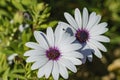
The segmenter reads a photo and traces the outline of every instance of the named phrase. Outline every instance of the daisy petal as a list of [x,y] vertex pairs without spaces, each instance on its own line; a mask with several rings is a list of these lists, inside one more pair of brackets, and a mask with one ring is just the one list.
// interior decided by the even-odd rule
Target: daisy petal
[[94,12],[92,12],[89,17],[89,20],[86,28],[90,28],[89,27],[91,28],[92,25],[93,27],[93,25],[96,21],[96,13]]
[[99,15],[97,15],[96,25],[97,24],[100,22],[101,18],[101,16]]
[[62,25],[60,24],[56,27],[55,32],[55,46],[58,46],[60,42],[64,31],[62,30],[64,29]]
[[48,45],[46,39],[45,40],[46,36],[46,34],[45,36],[42,32],[38,31],[34,31],[34,36],[37,41],[41,46],[42,47],[45,49],[48,49]]
[[66,52],[60,55],[71,57],[79,58],[83,58],[83,55],[79,52],[75,51],[73,52],[69,51],[71,52]]
[[59,71],[61,75],[64,79],[68,79],[68,73],[66,67],[64,66],[60,63],[58,63],[59,65]]
[[47,63],[44,67],[45,67],[45,77],[48,78],[49,77],[53,67],[53,61],[51,60],[48,62]]
[[26,62],[32,62],[39,61],[39,58],[35,56],[33,57],[28,57],[26,60]]
[[107,50],[104,46],[104,45],[99,42],[95,40],[91,40],[90,38],[89,42],[90,42],[98,48],[103,51],[106,52]]
[[97,48],[96,46],[91,43],[88,43],[89,46],[91,46],[89,47],[95,51],[93,52],[98,58],[102,58],[102,54],[101,53]]
[[107,25],[109,25],[105,22],[101,22],[103,23],[98,24],[98,27],[102,28],[106,28]]
[[89,21],[87,25],[86,29],[89,30],[93,27],[98,24],[101,19],[101,16],[100,15],[96,15],[95,11],[94,13],[93,11],[90,15]]
[[43,50],[28,50],[30,51],[26,51],[24,54],[24,56],[35,56],[44,55],[45,53],[45,51]]
[[40,78],[44,76],[45,72],[44,73],[45,67],[44,66],[42,67],[38,70],[38,75],[37,73],[38,78]]
[[78,59],[73,57],[63,57],[69,60],[75,65],[81,65],[82,63],[83,62]]
[[28,47],[35,49],[41,50],[45,50],[38,44],[33,42],[27,42],[25,45]]
[[90,33],[97,31],[101,29],[105,29],[107,25],[107,23],[105,22],[98,24],[94,26],[90,29]]
[[77,71],[77,70],[73,63],[69,60],[61,57],[61,60],[60,58],[59,63],[63,64],[63,65],[73,72],[76,73]]
[[48,60],[48,59],[43,58],[41,59],[40,60],[35,62],[31,67],[32,71],[33,70],[40,68],[46,64]]
[[92,62],[93,59],[93,55],[92,54],[87,56],[89,61]]
[[54,46],[54,36],[53,31],[51,27],[48,27],[47,30],[47,38],[50,46]]
[[73,18],[70,14],[65,12],[64,15],[69,24],[77,30],[79,28],[77,24]]
[[75,19],[80,29],[81,27],[82,29],[82,24],[81,13],[79,9],[77,7],[75,10]]
[[41,59],[46,58],[46,56],[31,56],[27,58],[26,61],[26,62],[30,62],[39,61]]
[[59,76],[59,67],[57,62],[55,60],[54,63],[52,64],[54,64],[53,68],[52,75],[54,79],[54,80],[58,80]]
[[108,37],[100,35],[91,37],[92,39],[102,42],[110,42],[110,39]]
[[84,8],[83,11],[83,18],[82,16],[83,20],[83,27],[82,25],[83,29],[86,28],[88,21],[88,12],[87,8]]
[[83,65],[84,64],[85,64],[87,58],[86,57],[85,55],[83,59],[81,59]]
[[93,36],[94,36],[102,34],[108,31],[108,28],[102,28],[98,30],[90,33],[92,37]]

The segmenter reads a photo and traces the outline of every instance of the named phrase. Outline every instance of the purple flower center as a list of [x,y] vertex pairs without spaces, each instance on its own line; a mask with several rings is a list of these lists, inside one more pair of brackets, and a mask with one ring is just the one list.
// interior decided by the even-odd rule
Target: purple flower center
[[81,29],[78,29],[75,35],[77,39],[80,43],[84,43],[85,42],[89,39],[89,35],[88,31],[87,31],[83,29],[79,30]]
[[58,60],[58,58],[59,58],[61,53],[59,51],[57,48],[48,48],[50,49],[46,51],[46,55],[49,59],[50,60]]

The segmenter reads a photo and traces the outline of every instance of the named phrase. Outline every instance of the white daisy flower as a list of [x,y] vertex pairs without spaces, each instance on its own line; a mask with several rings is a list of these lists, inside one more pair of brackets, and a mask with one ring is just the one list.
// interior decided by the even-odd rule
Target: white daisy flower
[[69,24],[68,24],[64,22],[59,22],[59,24],[61,24],[67,31],[67,28],[71,28],[73,32],[73,34],[76,38],[76,39],[79,43],[80,44],[84,45],[84,44],[87,46],[83,47],[82,51],[81,49],[81,54],[82,52],[84,56],[83,63],[85,63],[87,57],[89,61],[92,61],[92,57],[93,57],[92,53],[94,53],[94,56],[95,54],[98,58],[102,58],[102,54],[101,54],[100,50],[104,52],[108,51],[107,50],[102,43],[99,42],[109,42],[110,40],[109,38],[103,35],[102,34],[108,31],[107,24],[106,22],[100,23],[99,23],[101,19],[101,16],[100,15],[96,15],[96,14],[97,13],[93,12],[89,15],[88,11],[85,7],[83,10],[83,14],[81,16],[81,13],[77,7],[75,10],[74,16],[75,18],[72,17],[69,13],[65,12],[64,15]]
[[22,32],[27,28],[30,27],[29,24],[22,24],[20,25],[19,26],[19,31]]
[[11,21],[10,19],[10,24],[13,24],[14,22],[13,18]]
[[9,55],[7,59],[9,64],[12,64],[14,59],[15,59],[16,55],[17,56],[19,55],[17,53],[13,53],[15,54],[11,54],[10,57]]
[[33,49],[34,50],[30,50],[26,52],[25,52],[24,56],[29,56],[26,61],[27,62],[34,62],[34,63],[31,68],[32,70],[39,69],[38,72],[38,77],[40,78],[44,76],[44,74],[47,79],[51,73],[54,79],[54,80],[58,80],[59,78],[59,74],[65,79],[69,78],[68,77],[68,74],[67,69],[68,69],[75,73],[77,70],[75,66],[76,65],[81,65],[82,63],[83,62],[79,60],[79,58],[83,58],[83,55],[76,51],[77,50],[81,48],[81,45],[77,44],[72,44],[73,41],[74,43],[75,37],[71,37],[68,33],[66,33],[62,30],[63,28],[62,26],[58,25],[55,30],[55,32],[54,33],[51,27],[48,27],[45,35],[42,31],[36,31],[34,32],[34,36],[36,40],[39,43],[30,42],[26,43],[26,47],[27,46]]

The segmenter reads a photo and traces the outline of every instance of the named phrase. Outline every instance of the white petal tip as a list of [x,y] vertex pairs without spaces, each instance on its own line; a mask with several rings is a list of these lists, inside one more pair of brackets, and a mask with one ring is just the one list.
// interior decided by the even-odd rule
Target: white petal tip
[[68,75],[67,77],[64,77],[64,79],[68,79]]
[[59,24],[57,25],[61,25],[65,23],[61,21],[57,23]]
[[46,29],[52,29],[50,26]]
[[72,71],[75,73],[78,71],[76,70]]
[[31,69],[31,70],[35,70],[32,66]]
[[77,65],[82,65],[82,61],[79,61],[81,62]]
[[64,16],[68,16],[69,13],[66,12],[65,11]]
[[40,34],[40,31],[34,31],[34,36]]
[[103,51],[106,52],[107,52],[107,48],[106,50]]
[[25,61],[28,63],[31,61],[27,60]]
[[24,56],[29,56],[29,52],[27,50],[24,54]]
[[32,66],[31,69],[32,70],[38,69]]
[[93,59],[94,58],[89,57],[88,56],[88,59],[91,63]]
[[87,11],[87,8],[85,7],[82,9]]
[[30,44],[28,41],[26,44],[25,42],[25,46],[29,47],[29,43]]
[[75,11],[79,11],[79,8],[76,8]]
[[24,56],[28,56],[27,53],[24,53],[23,57]]
[[107,25],[109,24],[105,22],[106,27]]
[[34,33],[37,33],[39,31],[34,31]]
[[107,42],[110,42],[110,39],[108,38]]
[[101,59],[103,57],[101,56],[96,56]]

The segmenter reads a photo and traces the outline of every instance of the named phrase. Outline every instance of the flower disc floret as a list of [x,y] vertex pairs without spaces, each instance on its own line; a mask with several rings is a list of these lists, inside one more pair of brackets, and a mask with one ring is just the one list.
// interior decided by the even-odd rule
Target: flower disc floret
[[79,29],[77,30],[75,35],[77,39],[80,43],[84,43],[88,40],[89,36],[89,33],[85,30],[82,29],[82,30]]
[[58,60],[58,59],[60,56],[60,51],[56,48],[48,48],[50,49],[46,51],[46,55],[49,59],[50,60]]

